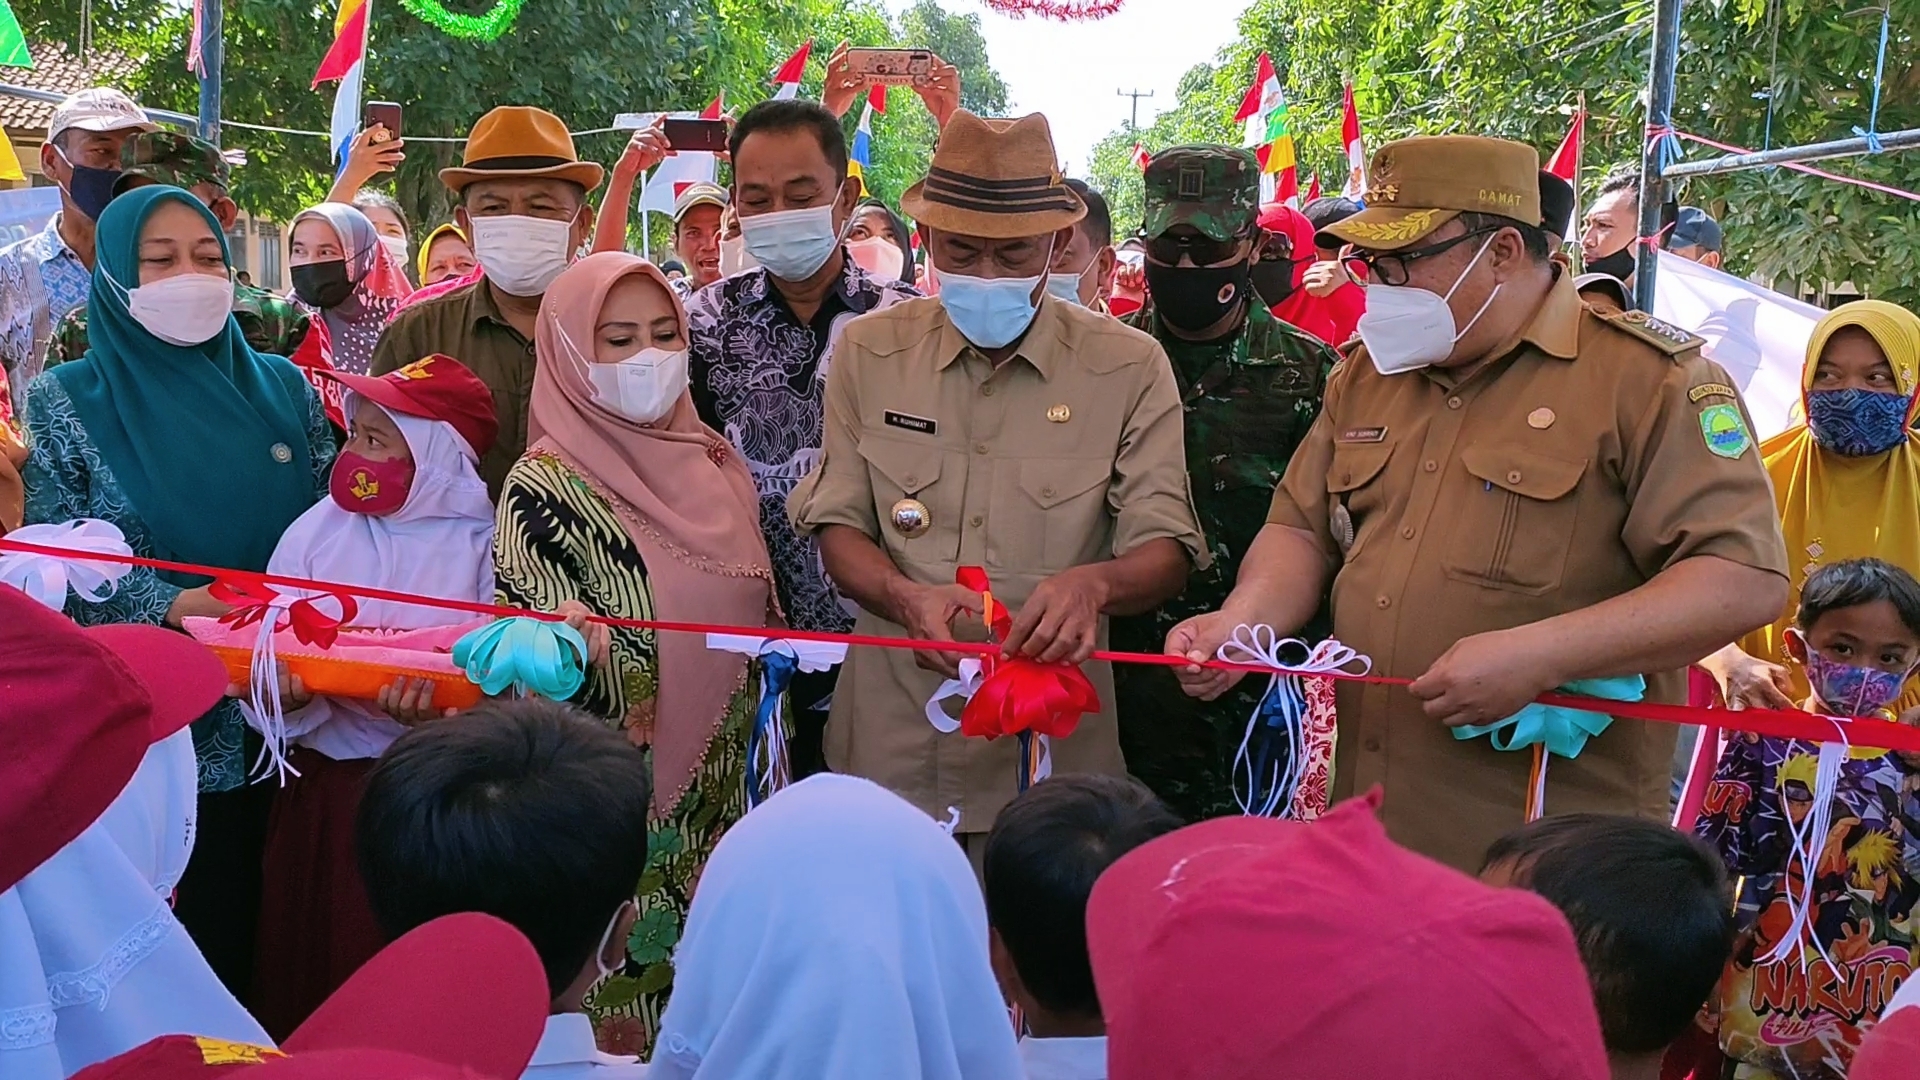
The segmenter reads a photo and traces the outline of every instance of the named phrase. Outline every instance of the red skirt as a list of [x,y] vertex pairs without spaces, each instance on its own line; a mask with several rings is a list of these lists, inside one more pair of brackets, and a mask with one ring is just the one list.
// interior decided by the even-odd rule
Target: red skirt
[[355,817],[365,778],[375,759],[337,761],[309,748],[296,747],[290,761],[300,773],[276,794],[268,823],[254,983],[257,1019],[276,1041],[282,1041],[338,987],[386,944],[370,908],[358,869],[354,840]]

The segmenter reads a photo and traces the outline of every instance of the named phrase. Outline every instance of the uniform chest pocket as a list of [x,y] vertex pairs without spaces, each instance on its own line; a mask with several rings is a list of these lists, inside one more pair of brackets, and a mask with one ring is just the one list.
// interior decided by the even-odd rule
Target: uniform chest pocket
[[1471,446],[1461,456],[1469,486],[1464,494],[1438,511],[1452,522],[1444,568],[1450,578],[1488,587],[1534,595],[1546,593],[1560,586],[1579,519],[1579,486],[1589,461],[1552,457],[1517,446]]
[[1378,482],[1394,449],[1391,444],[1336,444],[1327,475],[1327,526],[1334,541],[1345,557],[1350,558],[1358,552],[1372,533],[1378,531],[1385,519],[1386,503],[1385,485]]
[[[988,546],[1008,568],[1051,573],[1076,565],[1105,558],[1110,554],[1112,521],[1106,499],[1113,472],[1110,459],[1065,458],[1061,459],[1027,459],[1003,464],[997,471],[1015,482],[995,485],[1004,494],[993,508],[994,529]],[[1015,567],[1017,550],[1024,547],[1030,558],[1037,537],[1040,566]]]
[[867,464],[882,544],[892,553],[924,561],[949,561],[957,557],[959,533],[956,518],[960,511],[957,484],[939,484],[945,456],[941,447],[869,435],[862,437],[858,450]]

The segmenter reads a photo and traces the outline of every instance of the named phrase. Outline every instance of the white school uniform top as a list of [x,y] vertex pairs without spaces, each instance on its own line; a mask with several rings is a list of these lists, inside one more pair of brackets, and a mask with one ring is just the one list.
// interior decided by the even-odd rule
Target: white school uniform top
[[634,1057],[602,1053],[597,1048],[591,1022],[585,1014],[566,1013],[548,1016],[544,1034],[523,1076],[523,1080],[644,1080],[648,1069]]
[[1025,1037],[1020,1040],[1019,1049],[1027,1080],[1107,1080],[1107,1037],[1099,1037],[1043,1038]]

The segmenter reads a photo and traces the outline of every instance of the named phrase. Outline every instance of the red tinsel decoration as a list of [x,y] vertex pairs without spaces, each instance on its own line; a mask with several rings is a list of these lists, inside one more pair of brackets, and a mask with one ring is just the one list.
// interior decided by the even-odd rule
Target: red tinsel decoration
[[1011,17],[1018,18],[1031,14],[1063,22],[1098,19],[1116,13],[1121,7],[1125,0],[984,0],[987,6]]

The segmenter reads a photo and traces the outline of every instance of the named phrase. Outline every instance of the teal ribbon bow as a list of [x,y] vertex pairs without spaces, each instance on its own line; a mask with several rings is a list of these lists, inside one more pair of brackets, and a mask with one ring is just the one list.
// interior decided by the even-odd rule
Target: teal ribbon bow
[[[1513,715],[1494,724],[1461,726],[1453,729],[1453,738],[1464,741],[1488,734],[1494,749],[1505,751],[1524,749],[1542,743],[1550,753],[1569,759],[1577,757],[1589,739],[1605,732],[1613,718],[1603,713],[1532,703]],[[1560,688],[1559,692],[1609,700],[1635,702],[1642,700],[1646,687],[1645,679],[1638,675],[1575,680]]]
[[587,648],[583,635],[565,623],[524,617],[512,617],[499,620],[466,634],[453,646],[452,659],[487,696],[498,696],[511,686],[521,696],[531,694],[556,701],[567,701],[584,685]]

